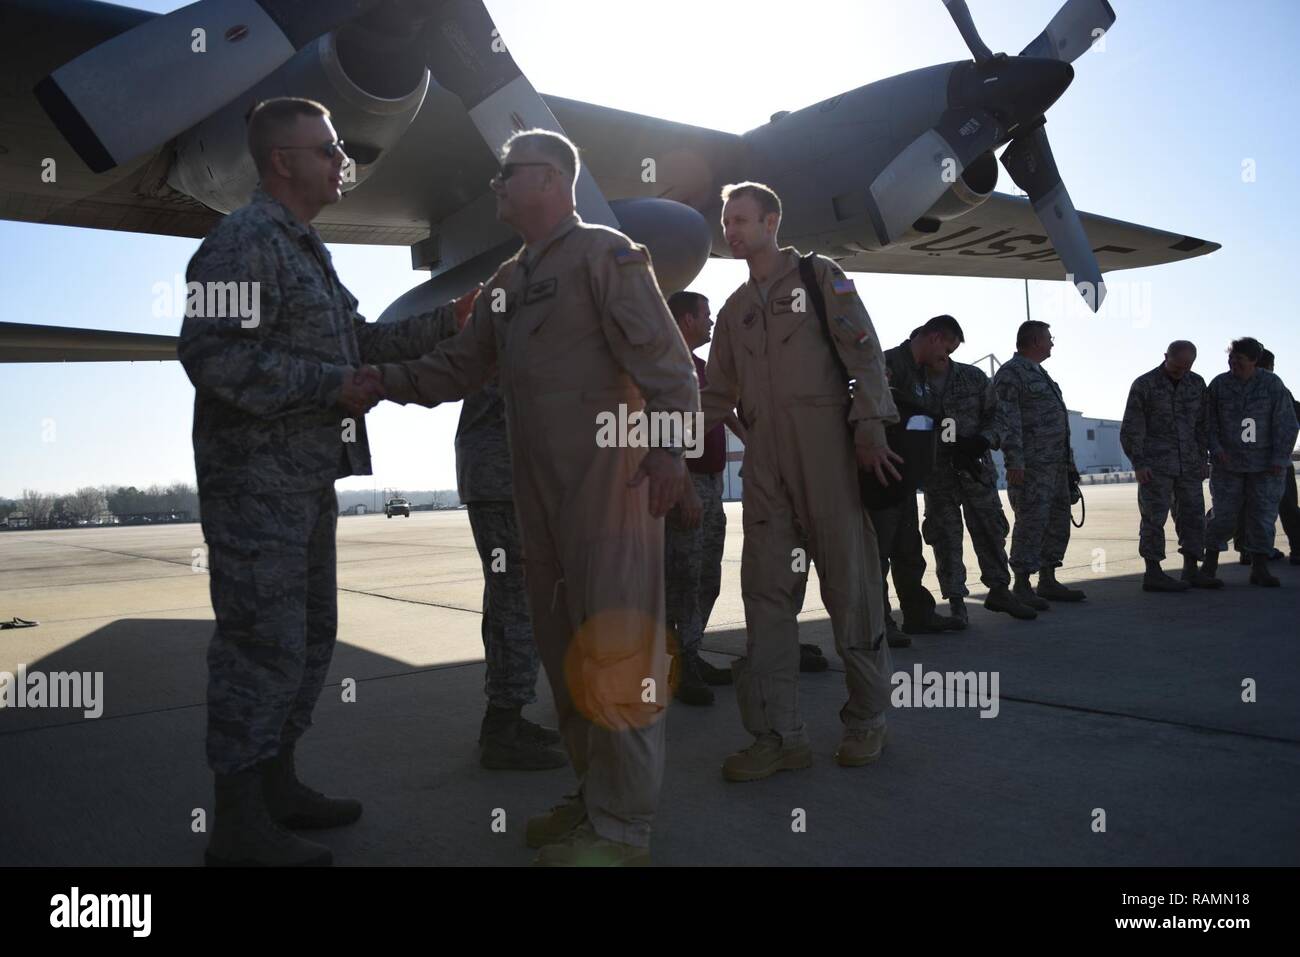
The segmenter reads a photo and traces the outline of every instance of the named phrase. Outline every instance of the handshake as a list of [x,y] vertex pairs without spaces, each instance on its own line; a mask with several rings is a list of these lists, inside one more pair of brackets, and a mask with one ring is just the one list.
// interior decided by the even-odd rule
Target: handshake
[[336,404],[355,417],[363,416],[374,406],[387,397],[379,370],[369,364],[356,369],[345,370],[343,385]]

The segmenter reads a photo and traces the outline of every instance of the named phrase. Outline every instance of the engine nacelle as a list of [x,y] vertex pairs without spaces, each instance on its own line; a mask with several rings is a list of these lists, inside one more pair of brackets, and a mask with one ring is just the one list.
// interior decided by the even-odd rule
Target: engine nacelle
[[611,201],[610,205],[618,219],[620,231],[636,242],[648,248],[661,291],[666,296],[685,289],[702,270],[709,257],[712,244],[712,230],[702,214],[692,207],[675,201],[659,198],[634,198]]
[[980,155],[961,175],[945,194],[914,225],[915,231],[923,233],[936,231],[938,223],[955,219],[984,203],[995,190],[998,180],[998,163],[992,151]]
[[298,96],[317,100],[331,109],[331,120],[354,164],[344,170],[346,192],[367,178],[412,123],[427,92],[431,76],[425,65],[403,48],[390,46],[381,37],[356,27],[348,27],[315,40],[276,71],[235,100],[177,138],[175,160],[168,174],[170,186],[225,214],[246,203],[259,179],[246,145],[247,116],[260,100],[280,96]]

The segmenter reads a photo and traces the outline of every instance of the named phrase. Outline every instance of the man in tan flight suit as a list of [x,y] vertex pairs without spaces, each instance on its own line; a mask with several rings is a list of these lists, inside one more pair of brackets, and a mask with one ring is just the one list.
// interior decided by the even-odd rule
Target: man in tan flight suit
[[[801,278],[799,252],[776,246],[781,210],[779,197],[765,185],[747,183],[724,188],[723,231],[734,256],[748,261],[751,278],[728,299],[719,314],[702,399],[706,432],[738,405],[748,430],[743,488],[742,593],[746,615],[747,657],[733,665],[743,724],[756,739],[753,745],[727,758],[722,769],[727,780],[750,781],[811,764],[811,750],[798,707],[799,644],[797,622],[810,560],[815,562],[837,649],[845,664],[849,697],[840,714],[846,730],[835,759],[844,767],[875,762],[883,748],[891,662],[887,646],[877,541],[859,495],[858,467],[871,469],[882,483],[900,479],[883,429],[898,418],[888,387],[879,339],[852,283],[832,261],[816,256],[811,263],[825,302],[827,323],[823,323]],[[857,381],[851,404],[845,372]],[[832,352],[831,336],[843,367]]]
[[[379,366],[387,398],[429,405],[458,399],[482,386],[499,369],[513,463],[513,480],[533,628],[556,704],[561,732],[580,783],[578,792],[547,815],[530,820],[527,835],[542,864],[647,864],[651,825],[662,780],[665,707],[668,697],[663,568],[663,517],[685,491],[682,436],[674,449],[633,447],[636,416],[644,410],[694,422],[699,390],[690,354],[658,288],[647,251],[615,230],[584,224],[575,213],[574,188],[579,160],[573,144],[558,134],[535,130],[516,134],[506,145],[502,171],[492,180],[500,219],[515,228],[526,245],[486,283],[464,330],[417,361]],[[626,420],[626,432],[609,424]]]

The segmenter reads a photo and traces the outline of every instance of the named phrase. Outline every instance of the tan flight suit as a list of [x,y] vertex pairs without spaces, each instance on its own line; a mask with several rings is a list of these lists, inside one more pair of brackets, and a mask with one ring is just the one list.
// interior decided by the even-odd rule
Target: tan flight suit
[[485,287],[464,330],[417,361],[380,366],[389,399],[426,405],[458,399],[478,389],[499,369],[513,462],[513,478],[533,628],[557,707],[560,727],[580,782],[582,799],[596,832],[607,839],[646,847],[662,779],[664,747],[662,712],[668,699],[663,570],[663,521],[648,514],[648,481],[629,489],[646,448],[598,447],[598,413],[642,410],[692,413],[698,410],[698,386],[690,354],[660,292],[646,251],[614,230],[585,224],[574,214],[546,238],[509,259]]
[[796,251],[786,248],[765,292],[751,279],[730,296],[718,315],[702,398],[706,431],[738,405],[747,428],[742,494],[744,539],[741,572],[748,654],[736,670],[737,697],[745,727],[756,736],[777,732],[786,748],[808,743],[798,708],[798,615],[807,575],[807,560],[798,565],[798,548],[817,566],[823,600],[831,618],[836,648],[845,663],[849,700],[839,714],[848,729],[880,727],[889,704],[891,662],[884,634],[881,576],[875,533],[860,501],[854,445],[867,449],[885,445],[884,426],[898,418],[887,384],[879,339],[853,285],[832,261],[818,256],[815,266],[838,351],[856,386],[851,406],[844,377],[833,357],[811,298],[802,287]]

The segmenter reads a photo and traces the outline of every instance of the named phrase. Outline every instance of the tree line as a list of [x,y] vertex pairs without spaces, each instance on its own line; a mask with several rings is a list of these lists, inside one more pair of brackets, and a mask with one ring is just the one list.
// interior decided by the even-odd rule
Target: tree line
[[17,499],[0,499],[0,521],[8,520],[9,516],[19,512],[26,515],[32,527],[56,527],[83,524],[97,524],[109,513],[119,518],[133,515],[188,512],[191,519],[198,518],[198,495],[195,487],[182,481],[165,486],[156,484],[142,490],[132,486],[85,486],[69,494],[56,495],[25,488]]

